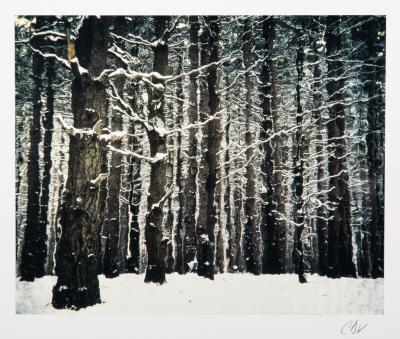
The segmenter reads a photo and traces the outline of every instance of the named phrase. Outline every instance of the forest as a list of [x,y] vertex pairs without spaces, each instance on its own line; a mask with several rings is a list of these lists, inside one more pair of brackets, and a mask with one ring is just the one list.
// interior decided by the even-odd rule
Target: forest
[[55,309],[80,309],[102,302],[98,275],[116,279],[124,273],[143,274],[144,283],[165,284],[170,273],[193,274],[212,280],[219,274],[297,274],[299,283],[307,283],[307,275],[316,274],[330,278],[382,278],[384,274],[384,165],[385,109],[385,43],[386,21],[384,16],[15,16],[15,140],[16,274],[19,280],[31,282],[46,275],[57,276],[51,303]]

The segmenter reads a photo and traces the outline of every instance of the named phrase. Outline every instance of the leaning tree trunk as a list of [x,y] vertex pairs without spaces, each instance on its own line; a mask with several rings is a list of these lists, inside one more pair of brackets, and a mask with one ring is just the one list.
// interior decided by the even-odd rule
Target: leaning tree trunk
[[344,75],[345,71],[341,57],[340,17],[336,16],[329,16],[327,19],[326,40],[328,73],[327,88],[329,100],[329,115],[330,119],[327,125],[329,158],[328,162],[329,182],[331,189],[328,194],[329,202],[333,205],[334,209],[330,214],[328,223],[327,276],[336,278],[343,276],[356,277],[356,269],[353,261],[352,236],[350,221],[350,197],[348,183],[348,173],[346,167],[345,118],[345,108],[343,103],[344,79]]
[[[100,139],[100,133],[105,120],[106,108],[106,90],[103,84],[92,79],[105,70],[108,39],[109,20],[106,16],[99,19],[95,17],[89,17],[84,20],[75,43],[76,58],[69,56],[72,69],[75,75],[72,85],[72,109],[74,116],[74,128],[92,130],[87,133],[70,133],[70,141],[68,171],[68,177],[60,214],[60,222],[62,229],[61,239],[58,244],[56,254],[56,272],[58,279],[53,289],[53,298],[52,303],[55,308],[70,308],[77,309],[100,303],[100,296],[99,283],[97,275],[98,255],[98,231],[101,221],[98,217],[100,213],[99,185],[107,174],[101,172],[103,145]],[[73,50],[74,43],[68,39],[69,50]],[[86,68],[88,72],[81,72],[77,60],[82,67]]]
[[[33,104],[32,111],[32,121],[30,129],[30,147],[28,156],[27,175],[28,179],[27,206],[27,214],[24,238],[21,257],[20,269],[21,281],[33,281],[35,277],[42,277],[44,274],[44,265],[46,250],[46,230],[39,226],[40,204],[39,205],[40,189],[39,164],[39,144],[41,140],[41,131],[40,116],[43,103],[41,99],[42,91],[42,75],[44,67],[44,61],[42,56],[33,52],[32,61],[33,81],[34,85],[32,95],[32,100]],[[39,49],[42,43],[41,38],[36,37],[31,41],[34,48]],[[40,28],[43,24],[43,18],[38,16],[35,28]]]
[[[163,284],[165,281],[165,268],[162,254],[163,229],[162,231],[163,217],[163,205],[166,199],[167,169],[168,164],[165,159],[150,163],[150,179],[148,201],[148,212],[146,216],[145,233],[146,246],[148,255],[148,260],[145,278],[145,282],[151,282]],[[168,28],[169,18],[164,16],[155,17],[155,33],[158,41],[154,49],[154,57],[153,70],[165,76],[168,71],[168,45],[164,34]],[[164,110],[165,102],[163,92],[164,88],[159,79],[153,79],[154,84],[161,84],[162,90],[153,87],[149,89],[149,120],[159,120],[165,127],[165,117]],[[155,157],[159,154],[166,155],[167,151],[166,135],[156,129],[148,129],[147,131],[150,147],[150,153],[151,157]]]
[[[196,179],[198,171],[198,165],[196,160],[198,147],[198,141],[196,135],[197,129],[190,129],[188,135],[188,161],[187,176],[184,188],[185,203],[184,210],[184,236],[182,237],[183,259],[185,273],[195,269],[194,264],[197,244],[195,228],[196,220],[196,207],[197,209],[196,198],[197,190]],[[188,52],[188,56],[191,64],[191,69],[195,69],[199,67],[199,42],[198,33],[200,26],[197,15],[189,17],[190,25],[190,44]],[[197,123],[198,117],[198,92],[197,74],[193,73],[189,75],[188,94],[189,105],[187,113],[188,115],[188,124],[193,124]]]
[[[215,197],[216,189],[218,165],[218,153],[221,141],[221,135],[219,119],[213,119],[203,127],[203,136],[201,146],[201,161],[198,178],[199,182],[199,211],[197,221],[196,229],[198,240],[197,253],[198,269],[197,274],[210,279],[214,279],[215,239],[215,226],[217,222],[217,214]],[[206,79],[201,82],[200,91],[200,118],[203,122],[210,117],[214,117],[217,112],[219,101],[218,94],[216,93],[217,81],[217,69],[214,64],[213,66],[208,67]],[[202,38],[203,47],[201,51],[201,64],[206,65],[219,60],[218,53],[219,25],[217,17],[205,17],[205,22],[208,27],[203,31]]]
[[[244,204],[244,210],[246,221],[244,227],[244,253],[246,269],[248,272],[257,275],[261,273],[261,268],[259,244],[258,215],[256,204],[256,176],[254,166],[255,153],[254,144],[253,132],[250,127],[252,115],[253,93],[254,86],[252,77],[248,71],[245,72],[245,81],[246,95],[245,100],[246,104],[245,109],[245,142],[246,150],[245,154],[246,160],[246,185],[245,190],[246,194]],[[247,71],[253,65],[254,59],[252,54],[253,42],[253,36],[250,18],[244,20],[244,29],[242,49],[244,66]]]

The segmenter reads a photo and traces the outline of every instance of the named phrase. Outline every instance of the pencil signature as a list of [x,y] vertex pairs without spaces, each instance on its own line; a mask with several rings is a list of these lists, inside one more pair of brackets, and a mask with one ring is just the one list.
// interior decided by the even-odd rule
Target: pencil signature
[[363,324],[359,323],[358,320],[353,321],[351,320],[352,321],[348,321],[342,326],[341,330],[341,334],[344,335],[352,334],[354,335],[359,333],[366,328],[368,324],[367,323]]

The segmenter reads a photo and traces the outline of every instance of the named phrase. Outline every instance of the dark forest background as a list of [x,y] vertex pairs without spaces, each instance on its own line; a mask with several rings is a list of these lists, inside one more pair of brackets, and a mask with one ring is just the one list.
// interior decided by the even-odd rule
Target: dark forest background
[[331,277],[377,278],[384,276],[384,174],[385,18],[373,16],[199,16],[112,17],[18,16],[15,25],[16,90],[16,271],[21,280],[30,281],[48,274],[57,274],[52,303],[55,308],[80,308],[100,302],[98,275],[114,278],[123,273],[145,273],[144,282],[165,283],[167,273],[195,273],[209,279],[220,273],[280,274],[297,273],[301,284],[306,282],[306,272]]

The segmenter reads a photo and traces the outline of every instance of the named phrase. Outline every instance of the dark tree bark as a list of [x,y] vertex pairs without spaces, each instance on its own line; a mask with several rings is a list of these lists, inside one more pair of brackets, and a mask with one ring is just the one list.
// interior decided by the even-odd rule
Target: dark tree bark
[[[139,216],[141,196],[141,161],[133,156],[130,160],[129,170],[131,183],[129,195],[129,207],[131,214],[131,220],[129,228],[129,249],[130,255],[127,261],[127,271],[130,273],[140,273],[140,233]],[[132,151],[141,155],[142,151],[136,137],[130,137],[128,142],[131,146]],[[130,134],[135,135],[135,130],[134,123],[131,121],[130,130]],[[136,101],[136,97],[137,93],[135,91],[133,98],[133,109],[137,108]]]
[[[43,104],[41,98],[43,87],[42,82],[42,78],[44,67],[44,61],[42,56],[33,52],[32,59],[33,89],[32,96],[33,107],[32,108],[32,124],[30,128],[30,145],[27,168],[28,174],[27,211],[27,215],[24,239],[21,256],[20,271],[22,281],[33,281],[35,277],[42,277],[44,274],[44,265],[46,250],[46,229],[43,229],[39,223],[40,211],[40,189],[39,166],[39,144],[41,140],[41,131],[40,116]],[[35,37],[32,42],[33,47],[37,49],[40,48],[42,43],[41,38]],[[40,29],[44,23],[43,17],[38,16],[35,28]]]
[[[230,136],[231,114],[229,114],[225,125],[225,138],[226,148],[224,156],[224,167],[226,179],[225,185],[224,200],[224,209],[226,216],[226,223],[225,227],[228,235],[228,245],[226,249],[227,267],[227,272],[232,273],[236,271],[233,266],[235,265],[234,260],[233,251],[232,253],[234,242],[234,229],[232,221],[232,216],[233,212],[231,206],[231,190],[230,167],[230,153],[228,145],[230,144]],[[225,99],[227,104],[229,104],[230,96],[228,92]],[[229,84],[229,78],[230,77],[226,76],[226,82],[225,84],[228,88]]]
[[303,132],[303,110],[301,100],[301,83],[303,79],[303,71],[305,54],[304,53],[304,35],[303,28],[298,31],[298,41],[299,47],[297,51],[296,62],[297,77],[296,96],[297,107],[295,145],[296,151],[294,159],[294,177],[293,181],[295,197],[295,220],[294,247],[292,256],[295,266],[295,270],[298,275],[300,283],[306,283],[305,271],[304,254],[302,235],[304,230],[304,209],[303,188],[304,154],[305,138]]
[[[145,278],[145,282],[150,282],[162,284],[166,282],[165,277],[165,270],[162,250],[163,232],[162,228],[163,216],[162,208],[166,198],[167,170],[168,165],[165,159],[150,164],[150,183],[148,199],[148,212],[146,216],[145,235],[146,245],[148,256],[148,261]],[[158,41],[154,49],[154,57],[153,70],[165,76],[168,71],[168,48],[166,31],[168,27],[169,17],[160,16],[154,18],[155,22],[155,35]],[[154,88],[149,88],[149,120],[159,118],[165,125],[165,119],[164,108],[165,102],[163,93]],[[150,147],[150,155],[154,158],[158,153],[167,154],[166,135],[159,133],[155,128],[147,131]],[[162,83],[157,79],[153,79],[153,83]]]
[[[244,204],[244,210],[246,221],[244,228],[244,253],[246,270],[251,273],[256,275],[261,274],[262,267],[259,259],[260,255],[258,220],[258,212],[256,206],[256,183],[255,170],[253,164],[255,156],[253,134],[250,127],[252,115],[253,93],[254,87],[253,80],[249,72],[245,72],[245,79],[246,96],[245,100],[246,104],[245,109],[245,140],[246,150],[245,154],[246,160],[246,186],[245,190],[246,194]],[[250,19],[244,19],[244,28],[242,48],[243,57],[243,61],[245,69],[249,69],[254,62],[254,58],[252,54],[253,42],[253,37]]]
[[[179,131],[177,136],[176,173],[175,183],[178,189],[178,207],[174,238],[176,246],[176,253],[174,265],[174,270],[180,274],[185,274],[185,269],[184,262],[185,262],[183,240],[185,236],[184,227],[184,208],[185,198],[183,188],[183,183],[182,173],[183,161],[181,152],[182,142],[182,133]],[[177,80],[176,96],[180,99],[177,103],[176,127],[179,129],[182,127],[183,117],[183,109],[184,91],[182,78]],[[182,61],[182,55],[178,55],[178,69],[183,72]]]
[[[320,53],[324,46],[320,42],[322,31],[320,27],[324,24],[318,16],[312,26],[311,30],[315,37],[312,43],[314,54],[313,89],[313,116],[316,128],[316,138],[317,142],[315,147],[317,166],[317,188],[318,192],[322,192],[324,189],[323,180],[325,176],[324,165],[323,142],[324,120],[322,114],[322,105],[323,101],[322,94],[322,75]],[[327,269],[327,231],[326,212],[324,206],[318,206],[316,213],[316,227],[318,243],[318,273],[323,276],[326,275]],[[318,197],[321,201],[325,201],[325,195],[320,194]]]
[[[122,167],[122,154],[112,150],[109,170],[108,183],[107,181],[108,189],[107,204],[106,208],[107,212],[107,220],[105,220],[106,236],[105,250],[103,258],[103,269],[104,275],[108,278],[113,278],[119,275],[121,267],[121,261],[125,260],[119,256],[120,214],[120,194]],[[119,111],[115,110],[112,114],[111,121],[111,132],[115,132],[122,131],[123,117]],[[115,34],[123,36],[126,30],[125,19],[123,16],[115,18],[114,24]],[[122,77],[114,80],[115,89],[122,99],[124,92],[125,78]],[[117,149],[121,149],[123,139],[111,140],[111,146]],[[116,67],[124,67],[123,63],[117,59],[116,62]],[[123,41],[120,47],[123,48]]]
[[[69,59],[75,76],[72,85],[72,110],[74,114],[74,127],[81,129],[94,129],[92,134],[72,134],[70,138],[68,177],[65,190],[60,220],[62,231],[61,238],[58,244],[56,254],[56,273],[58,277],[57,283],[53,289],[53,298],[52,303],[55,308],[70,308],[77,309],[95,304],[100,302],[99,282],[97,277],[98,255],[98,230],[101,225],[100,215],[99,184],[106,175],[101,172],[102,156],[104,146],[100,140],[99,135],[104,122],[107,110],[105,86],[101,83],[92,79],[105,70],[108,39],[109,18],[88,17],[84,20],[75,43],[75,52],[81,66],[87,69],[88,73],[79,71],[75,59]],[[73,42],[69,40],[68,45],[69,49],[73,49]]]
[[[140,274],[140,230],[139,219],[140,205],[142,196],[141,191],[142,187],[141,170],[141,161],[139,158],[131,157],[129,161],[128,180],[130,182],[129,191],[129,209],[131,216],[129,227],[129,250],[130,254],[127,260],[127,271],[130,273]],[[131,134],[128,138],[128,144],[133,152],[140,154],[143,154],[139,139],[135,135],[137,129],[134,122],[130,120],[129,129],[129,133]],[[131,106],[134,112],[138,112],[138,114],[142,115],[142,107],[138,104],[139,90],[139,86],[133,82],[130,86],[127,87],[128,93],[131,97]],[[133,47],[131,51],[132,56],[137,56],[137,48]],[[136,25],[136,20],[133,24]]]
[[274,210],[278,210],[282,212],[283,205],[279,200],[283,194],[280,173],[276,170],[280,161],[279,141],[272,138],[275,128],[274,123],[276,112],[276,77],[274,65],[272,58],[272,52],[275,35],[275,19],[271,17],[264,20],[262,28],[266,57],[262,67],[261,76],[261,80],[262,84],[260,89],[261,95],[262,117],[260,135],[264,157],[261,166],[261,170],[264,190],[261,194],[262,203],[261,216],[261,232],[263,248],[262,259],[262,273],[277,274],[284,273],[285,267],[286,235],[285,227],[277,219]]
[[[198,240],[197,252],[198,270],[198,275],[214,280],[215,240],[215,226],[217,222],[217,216],[215,194],[217,180],[218,162],[217,152],[219,151],[222,136],[219,119],[213,119],[203,127],[203,136],[201,146],[202,161],[200,166],[198,179],[199,183],[199,211],[197,220],[196,229]],[[201,82],[200,91],[200,120],[204,121],[217,113],[219,102],[218,94],[216,93],[217,81],[217,71],[215,65],[208,67],[206,79]],[[202,47],[201,52],[201,64],[206,65],[210,63],[218,61],[219,22],[217,17],[203,17],[208,28],[203,31],[201,38]]]
[[[385,57],[375,57],[380,53],[384,54],[384,43],[378,46],[378,31],[384,31],[385,23],[375,18],[367,23],[363,29],[367,43],[368,58],[365,66],[365,70],[368,77],[367,87],[368,93],[368,113],[367,117],[369,129],[369,132],[366,137],[367,148],[368,168],[369,195],[368,199],[370,203],[371,213],[371,219],[367,228],[367,232],[370,236],[371,278],[379,278],[384,276],[384,159],[381,155],[383,152],[383,132],[384,125],[383,121],[384,105],[381,84],[385,77],[384,71],[385,61]],[[365,243],[369,240],[365,238]],[[369,245],[363,245],[364,248]]]
[[327,276],[335,278],[343,276],[352,277],[356,276],[355,266],[352,259],[352,241],[350,221],[350,197],[348,183],[348,175],[345,158],[346,152],[346,145],[344,136],[345,130],[345,111],[343,102],[344,82],[344,70],[343,63],[340,59],[341,47],[340,24],[340,17],[336,16],[327,16],[326,41],[328,74],[327,87],[329,106],[329,115],[330,119],[327,125],[329,158],[328,161],[328,170],[330,178],[329,182],[332,189],[329,193],[329,200],[334,206],[334,211],[330,211],[330,220],[328,221]]
[[[184,207],[184,234],[182,238],[183,256],[184,267],[185,273],[191,271],[197,270],[193,263],[195,259],[197,243],[195,227],[196,223],[196,207],[197,209],[196,197],[197,191],[196,178],[198,171],[197,157],[198,141],[196,135],[197,129],[190,129],[188,135],[189,144],[187,164],[188,162],[187,176],[184,187],[185,206]],[[188,54],[192,70],[199,67],[199,40],[198,33],[200,26],[197,15],[189,17],[190,25],[190,44]],[[188,92],[189,106],[187,111],[189,124],[197,123],[198,117],[198,92],[197,74],[193,73],[189,77]]]
[[[53,84],[55,75],[54,68],[55,59],[49,59],[47,62],[47,67],[46,74],[47,78],[46,99],[46,115],[44,121],[44,128],[45,130],[43,144],[43,165],[42,190],[40,204],[40,218],[39,227],[41,235],[46,235],[48,221],[49,201],[49,194],[51,178],[52,159],[51,157],[53,130],[54,100],[54,93]],[[38,250],[38,255],[42,256],[41,260],[45,261],[46,257],[52,261],[48,263],[48,270],[52,271],[54,263],[53,264],[54,243],[50,242],[53,238],[49,238],[49,250],[52,255],[47,256],[47,249],[46,242],[42,240],[41,244],[42,248]],[[45,272],[41,272],[41,276],[43,276]]]

